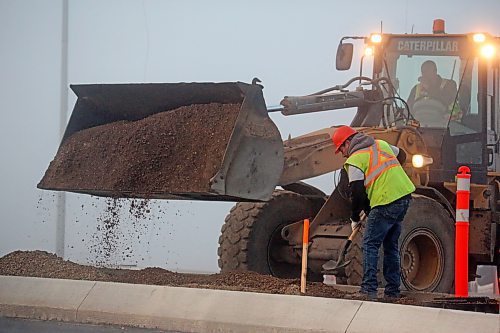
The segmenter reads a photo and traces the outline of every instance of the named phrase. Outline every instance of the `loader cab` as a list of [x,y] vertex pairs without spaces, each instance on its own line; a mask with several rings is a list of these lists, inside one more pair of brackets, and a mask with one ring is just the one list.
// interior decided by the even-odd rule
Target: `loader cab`
[[391,93],[403,99],[407,102],[411,114],[419,123],[421,128],[449,128],[450,134],[455,135],[476,133],[482,131],[481,125],[482,111],[479,105],[480,101],[479,89],[482,72],[486,69],[477,53],[472,49],[467,36],[409,36],[394,36],[388,35],[386,45],[381,49],[376,62],[381,62],[382,66],[373,73],[374,77],[384,76],[388,78],[393,87]]
[[[372,38],[367,38],[367,47],[373,48],[373,78],[386,78],[387,82],[381,86],[385,97],[394,97],[407,103],[396,103],[384,113],[380,125],[395,124],[402,115],[400,109],[409,109],[409,113],[402,113],[407,117],[406,121],[415,120],[419,126],[418,130],[422,135],[435,162],[430,167],[430,182],[439,183],[454,180],[458,166],[467,165],[472,168],[473,182],[486,183],[487,171],[498,171],[498,120],[495,114],[498,107],[498,55],[494,53],[499,47],[497,38],[484,34],[481,40],[474,34],[453,35],[443,34],[421,35],[406,35],[384,34],[375,44]],[[435,71],[429,75],[429,68]]]

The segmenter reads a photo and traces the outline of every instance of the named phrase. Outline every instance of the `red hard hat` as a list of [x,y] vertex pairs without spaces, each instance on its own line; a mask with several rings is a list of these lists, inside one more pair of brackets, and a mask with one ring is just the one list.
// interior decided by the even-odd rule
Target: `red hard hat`
[[333,142],[336,147],[336,149],[335,153],[338,153],[340,147],[348,138],[354,134],[358,133],[358,132],[349,126],[344,125],[337,128],[333,134],[332,137]]

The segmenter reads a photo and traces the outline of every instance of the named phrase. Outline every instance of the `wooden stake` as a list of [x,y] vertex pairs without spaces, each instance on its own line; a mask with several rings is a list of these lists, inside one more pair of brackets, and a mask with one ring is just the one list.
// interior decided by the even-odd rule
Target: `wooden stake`
[[305,219],[304,221],[303,230],[303,240],[302,259],[301,280],[301,294],[305,294],[306,290],[306,286],[307,266],[308,246],[309,230],[309,219]]

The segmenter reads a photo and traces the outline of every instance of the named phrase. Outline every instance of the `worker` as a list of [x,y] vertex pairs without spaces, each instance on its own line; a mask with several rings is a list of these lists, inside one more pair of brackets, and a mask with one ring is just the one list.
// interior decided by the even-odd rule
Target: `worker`
[[447,112],[443,118],[447,121],[450,116],[451,111],[451,120],[458,120],[461,116],[458,104],[454,101],[457,96],[457,86],[455,81],[442,78],[437,72],[437,66],[435,62],[431,60],[426,60],[421,66],[421,77],[419,77],[419,83],[413,87],[407,101],[410,110],[413,110],[415,103],[421,99],[432,99],[441,102]]
[[363,239],[363,277],[359,296],[368,299],[375,299],[377,295],[377,268],[379,249],[382,244],[384,249],[383,272],[386,283],[384,297],[393,298],[400,298],[400,260],[398,243],[401,230],[401,225],[410,203],[411,193],[415,191],[415,186],[408,177],[401,165],[407,159],[404,151],[381,140],[375,140],[371,137],[359,132],[348,126],[341,126],[333,133],[332,140],[336,147],[336,153],[341,152],[347,159],[344,165],[348,176],[352,204],[351,225],[352,229],[360,227],[360,216],[363,211],[367,215],[367,219]]

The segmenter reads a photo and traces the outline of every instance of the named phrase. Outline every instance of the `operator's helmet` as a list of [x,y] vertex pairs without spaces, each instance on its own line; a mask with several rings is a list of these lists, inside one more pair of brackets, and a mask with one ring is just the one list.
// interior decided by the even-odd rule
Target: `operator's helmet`
[[358,132],[354,129],[349,126],[344,125],[337,128],[333,134],[332,137],[333,142],[336,147],[335,153],[338,153],[341,145],[350,137]]

